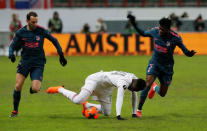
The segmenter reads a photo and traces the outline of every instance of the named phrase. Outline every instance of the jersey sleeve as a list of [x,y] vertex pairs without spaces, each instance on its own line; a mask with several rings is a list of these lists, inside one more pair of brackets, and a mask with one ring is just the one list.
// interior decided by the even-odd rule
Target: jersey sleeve
[[14,50],[18,50],[19,49],[16,49],[20,47],[19,43],[20,45],[21,38],[19,34],[19,32],[17,32],[15,36],[12,40],[9,46],[9,56],[13,55]]
[[117,86],[118,88],[117,94],[116,105],[116,113],[117,117],[119,115],[121,115],[121,111],[123,103],[124,95],[125,91],[128,87],[128,86],[127,82],[123,81],[119,81]]
[[49,31],[48,30],[44,30],[44,35],[47,39],[51,41],[56,48],[59,55],[63,55],[62,49],[57,39],[51,35]]
[[153,29],[148,31],[145,31],[139,27],[135,25],[134,26],[134,27],[138,33],[142,36],[153,37]]
[[183,43],[182,39],[179,35],[177,42],[177,45],[183,52],[187,57],[188,55],[189,50],[187,49]]
[[137,92],[134,92],[133,90],[131,99],[132,105],[132,114],[136,114],[137,104]]

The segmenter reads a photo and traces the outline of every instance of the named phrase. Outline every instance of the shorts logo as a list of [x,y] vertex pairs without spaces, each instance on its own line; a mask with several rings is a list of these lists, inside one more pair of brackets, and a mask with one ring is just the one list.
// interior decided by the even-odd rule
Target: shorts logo
[[151,68],[152,70],[153,64],[150,64],[150,67],[149,67],[147,72],[150,72]]
[[40,39],[40,37],[38,36],[36,36],[36,40],[39,41]]

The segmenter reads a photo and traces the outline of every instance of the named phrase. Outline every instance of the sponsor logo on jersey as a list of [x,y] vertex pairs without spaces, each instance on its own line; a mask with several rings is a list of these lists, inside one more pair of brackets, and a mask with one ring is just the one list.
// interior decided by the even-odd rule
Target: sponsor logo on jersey
[[31,48],[37,48],[39,45],[39,43],[37,42],[25,42],[25,46]]
[[159,45],[155,44],[155,46],[156,50],[163,53],[167,53],[168,49]]

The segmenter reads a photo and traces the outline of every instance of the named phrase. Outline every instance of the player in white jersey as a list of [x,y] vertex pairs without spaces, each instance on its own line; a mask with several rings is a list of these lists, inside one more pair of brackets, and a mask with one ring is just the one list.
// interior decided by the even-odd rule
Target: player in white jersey
[[[78,94],[72,91],[66,89],[62,86],[52,87],[48,88],[46,92],[49,93],[61,93],[74,103],[77,104],[83,104],[84,109],[83,110],[83,111],[87,108],[94,106],[98,109],[99,112],[105,114],[103,115],[109,116],[111,112],[111,106],[112,100],[111,98],[114,87],[118,88],[117,94],[116,105],[116,113],[117,119],[121,120],[125,119],[120,116],[121,114],[121,110],[123,102],[124,94],[127,88],[128,89],[133,92],[132,93],[132,117],[137,117],[136,115],[137,103],[137,94],[136,92],[144,89],[146,85],[144,80],[142,79],[138,79],[134,74],[125,72],[117,71],[105,72],[102,71],[95,73],[88,76],[85,81],[85,85],[81,88],[81,92]],[[90,95],[97,96],[100,103],[101,104],[94,104],[86,102],[85,102],[88,98]]]

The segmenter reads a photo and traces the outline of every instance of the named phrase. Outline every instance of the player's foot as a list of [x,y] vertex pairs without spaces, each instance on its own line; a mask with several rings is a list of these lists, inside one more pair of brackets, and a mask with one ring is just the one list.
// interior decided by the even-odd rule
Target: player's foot
[[15,111],[12,111],[11,115],[8,117],[14,117],[18,116],[18,112],[14,110]]
[[82,115],[85,116],[85,110],[87,109],[85,105],[89,102],[85,101],[83,104]]
[[148,94],[148,98],[151,99],[154,97],[156,91],[154,89],[155,85],[156,86],[158,85],[154,82],[152,85],[150,90]]
[[65,88],[62,86],[58,86],[56,87],[50,87],[45,91],[48,93],[58,93],[58,89],[61,88]]
[[141,118],[142,117],[141,110],[137,110],[136,113],[137,117]]

